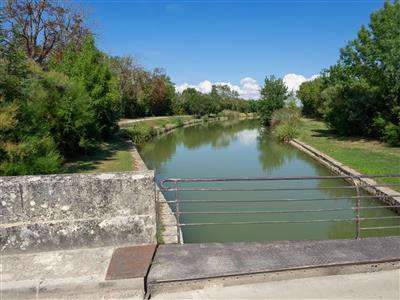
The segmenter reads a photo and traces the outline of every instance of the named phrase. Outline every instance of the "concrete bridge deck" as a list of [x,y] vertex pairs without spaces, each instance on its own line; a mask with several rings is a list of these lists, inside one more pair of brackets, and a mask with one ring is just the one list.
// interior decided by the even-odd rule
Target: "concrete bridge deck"
[[288,241],[266,242],[231,243],[225,244],[218,243],[173,245],[162,245],[158,247],[147,280],[148,290],[153,293],[186,289],[201,288],[213,283],[226,285],[239,284],[250,282],[261,282],[286,279],[328,275],[381,271],[399,268],[400,256],[400,237],[385,237],[383,238],[372,238],[357,240]]

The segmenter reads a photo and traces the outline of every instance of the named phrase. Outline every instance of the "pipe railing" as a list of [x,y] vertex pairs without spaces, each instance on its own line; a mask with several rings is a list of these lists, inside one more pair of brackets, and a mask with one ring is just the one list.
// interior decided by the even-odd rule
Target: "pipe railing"
[[[363,231],[370,230],[400,229],[400,223],[388,226],[368,226],[362,227],[362,221],[373,220],[400,220],[400,215],[391,216],[365,217],[361,216],[361,211],[379,209],[392,209],[398,213],[400,209],[400,193],[390,189],[390,194],[387,193],[389,187],[400,187],[398,183],[377,183],[370,179],[394,178],[400,182],[400,174],[381,174],[377,175],[343,176],[314,176],[294,177],[216,178],[169,178],[161,181],[160,187],[163,192],[173,192],[173,200],[166,200],[173,208],[173,214],[176,219],[176,224],[163,224],[164,227],[176,227],[176,233],[170,236],[177,236],[178,243],[182,243],[182,228],[189,226],[207,226],[260,224],[291,224],[337,222],[355,222],[355,238],[359,240]],[[233,211],[227,210],[208,210],[199,211],[182,209],[182,204],[209,203],[234,203],[275,202],[287,203],[300,202],[335,201],[337,200],[349,200],[354,201],[354,205],[347,207],[300,209],[278,210],[237,210]],[[240,193],[259,192],[310,191],[319,190],[323,191],[336,190],[350,190],[354,190],[355,195],[323,198],[314,198],[292,197],[288,198],[266,197],[262,199],[240,199],[236,200],[226,199],[184,199],[179,193],[189,192],[193,195],[197,192],[231,192]],[[291,214],[335,212],[341,211],[354,211],[355,217],[339,218],[334,217],[325,219],[321,218],[301,220],[293,220],[289,219],[281,220],[236,221],[210,222],[182,222],[182,216],[189,215],[248,215]],[[304,186],[300,187],[272,187],[240,187],[236,185],[246,183],[280,182],[325,181],[334,179],[347,181],[348,185],[311,187]],[[382,201],[382,205],[366,206],[361,203],[367,199],[376,199]],[[228,182],[236,182],[235,187],[223,187],[209,186],[211,182],[213,185]],[[199,187],[183,187],[178,184],[203,184]],[[372,195],[362,195],[361,190],[365,193],[373,191]]]

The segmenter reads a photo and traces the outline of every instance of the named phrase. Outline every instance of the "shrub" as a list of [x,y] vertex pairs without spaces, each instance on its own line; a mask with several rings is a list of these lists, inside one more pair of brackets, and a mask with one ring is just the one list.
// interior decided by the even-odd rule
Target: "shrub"
[[204,122],[208,122],[209,120],[209,116],[208,115],[204,115],[202,118],[203,123]]
[[184,125],[184,123],[185,123],[183,118],[177,117],[176,116],[173,120],[173,123],[180,127]]
[[130,139],[136,144],[140,144],[148,140],[152,137],[156,135],[157,135],[157,130],[154,128],[148,125],[139,123],[133,126],[124,129],[125,133],[126,136]]
[[273,133],[274,131],[274,135],[281,141],[284,142],[288,142],[292,140],[297,137],[299,133],[298,130],[298,126],[294,125],[296,124],[287,123],[283,123],[285,124],[280,124],[275,127]]
[[284,142],[288,142],[298,136],[298,125],[300,121],[300,115],[298,109],[288,108],[283,108],[274,112],[271,118],[271,128],[272,132],[279,140]]

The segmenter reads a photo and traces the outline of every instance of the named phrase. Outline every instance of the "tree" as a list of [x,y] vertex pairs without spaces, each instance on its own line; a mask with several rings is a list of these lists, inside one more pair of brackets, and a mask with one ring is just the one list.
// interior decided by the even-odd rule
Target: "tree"
[[396,0],[392,3],[386,0],[383,8],[373,13],[368,27],[362,26],[355,39],[349,42],[341,51],[340,59],[338,63],[325,72],[324,84],[327,88],[321,93],[326,109],[325,118],[333,129],[341,134],[356,135],[379,136],[394,145],[400,145],[400,122],[399,118],[400,102],[400,2]]
[[321,93],[323,89],[322,78],[318,78],[311,81],[307,81],[302,83],[299,88],[296,94],[300,100],[302,104],[302,114],[309,117],[313,117],[318,118],[322,116],[323,110],[323,103],[321,97]]
[[175,96],[175,90],[174,86],[169,77],[159,70],[155,70],[152,75],[151,79],[146,83],[144,90],[144,96],[142,101],[144,106],[146,115],[154,115],[158,116],[163,115],[167,115],[171,113],[171,107],[173,100]]
[[265,78],[264,85],[261,90],[261,97],[259,105],[259,111],[261,119],[263,125],[270,125],[271,118],[274,111],[283,107],[284,107],[284,102],[287,96],[288,91],[282,79],[278,79],[273,75]]
[[64,53],[64,57],[60,63],[51,63],[51,69],[62,72],[67,75],[78,83],[83,85],[90,98],[90,103],[91,107],[94,111],[95,119],[98,123],[101,132],[103,136],[110,135],[117,127],[117,121],[120,115],[120,110],[121,98],[117,78],[112,74],[111,69],[103,53],[96,48],[94,38],[90,36],[86,38],[81,49],[76,49],[74,45],[70,45],[68,50]]
[[61,56],[66,46],[71,43],[78,44],[91,33],[84,23],[84,13],[73,6],[68,6],[59,1],[51,0],[6,0],[4,6],[2,16],[3,29],[6,33],[5,40],[12,40],[17,34],[22,40],[24,49],[28,57],[43,65],[47,63],[48,59],[51,54]]

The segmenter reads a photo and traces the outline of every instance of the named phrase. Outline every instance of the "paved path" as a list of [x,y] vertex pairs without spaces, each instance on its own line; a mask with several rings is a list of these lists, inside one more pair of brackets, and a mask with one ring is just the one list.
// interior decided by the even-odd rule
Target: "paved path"
[[400,273],[398,269],[391,271],[384,271],[373,273],[366,273],[316,277],[259,283],[230,286],[224,286],[220,285],[210,286],[203,289],[171,293],[164,293],[153,296],[151,299],[157,300],[164,299],[329,299],[400,299]]

